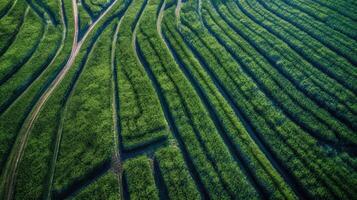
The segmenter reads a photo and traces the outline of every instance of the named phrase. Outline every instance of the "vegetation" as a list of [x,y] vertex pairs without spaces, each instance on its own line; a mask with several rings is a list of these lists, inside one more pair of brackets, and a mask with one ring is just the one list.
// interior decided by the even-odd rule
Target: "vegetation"
[[118,200],[122,198],[121,197],[119,190],[118,180],[116,174],[110,171],[101,177],[100,177],[94,182],[78,193],[73,199],[76,200],[97,199],[98,199]]
[[159,140],[166,139],[168,130],[162,109],[161,108],[158,98],[150,81],[139,61],[136,55],[135,49],[133,47],[133,36],[134,28],[140,17],[146,2],[137,1],[133,1],[125,16],[120,24],[116,52],[117,73],[119,97],[119,111],[120,129],[122,140],[124,150],[131,150]]
[[160,173],[164,180],[168,191],[168,195],[170,199],[201,199],[200,195],[192,178],[189,173],[188,169],[185,165],[184,160],[178,148],[174,147],[170,147],[163,149],[159,150],[155,155],[155,159],[158,163]]
[[144,156],[140,156],[131,160],[127,160],[124,164],[124,174],[125,180],[127,184],[127,189],[131,199],[159,199],[158,192],[156,188],[152,169],[150,160]]
[[0,199],[290,199],[355,199],[357,195],[357,134],[357,13],[357,3],[352,0],[143,0],[5,0],[0,2]]

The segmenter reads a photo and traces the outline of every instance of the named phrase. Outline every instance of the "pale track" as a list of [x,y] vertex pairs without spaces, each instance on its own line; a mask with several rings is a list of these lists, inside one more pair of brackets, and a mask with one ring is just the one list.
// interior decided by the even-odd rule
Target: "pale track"
[[79,29],[78,18],[78,9],[77,5],[76,0],[72,0],[73,13],[74,23],[74,34],[71,54],[65,66],[64,67],[41,96],[35,105],[31,112],[26,119],[20,131],[17,139],[15,143],[6,166],[4,174],[4,199],[8,200],[13,199],[13,197],[18,166],[25,149],[26,144],[32,128],[34,123],[37,118],[40,111],[45,103],[51,95],[61,82],[73,64],[75,59],[79,52],[83,43],[98,23],[108,12],[112,7],[116,4],[117,0],[114,1],[98,18],[88,29],[81,40],[78,42],[78,33]]

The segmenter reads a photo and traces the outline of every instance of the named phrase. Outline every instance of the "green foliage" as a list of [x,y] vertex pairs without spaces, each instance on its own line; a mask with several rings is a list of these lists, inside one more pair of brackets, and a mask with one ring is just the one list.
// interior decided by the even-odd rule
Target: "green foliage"
[[200,195],[192,178],[190,175],[181,153],[177,147],[169,147],[159,150],[155,155],[155,159],[158,163],[160,172],[163,177],[166,186],[168,190],[168,194],[170,199],[178,199],[176,200],[185,199],[201,199]]
[[144,199],[157,200],[159,199],[158,192],[156,188],[151,165],[152,165],[151,161],[145,156],[141,156],[136,158],[125,161],[124,166],[124,174],[126,182],[128,187],[128,191],[131,199],[135,200]]
[[118,175],[110,171],[105,174],[79,192],[73,199],[76,200],[100,199],[113,200],[120,200],[121,198],[120,191],[120,187],[118,183]]
[[[112,100],[111,95],[113,90],[111,86],[111,52],[111,40],[113,33],[112,28],[107,28],[98,39],[88,57],[83,70],[78,78],[74,88],[69,95],[64,114],[63,130],[58,160],[56,164],[56,169],[54,187],[57,191],[68,187],[73,181],[82,177],[89,173],[94,167],[99,166],[105,161],[110,160],[113,153],[113,146],[114,144],[113,135]],[[108,27],[113,27],[113,23],[112,25]],[[76,146],[75,150],[72,149]]]
[[[348,173],[346,172],[352,170],[347,163],[351,162],[351,158],[344,152],[339,153],[336,157],[332,158],[328,156],[324,148],[318,145],[316,140],[311,137],[298,126],[287,118],[280,110],[278,110],[260,90],[257,85],[244,74],[241,68],[227,52],[223,47],[217,44],[217,40],[206,38],[203,31],[192,31],[198,28],[200,23],[191,23],[199,20],[192,11],[192,7],[186,6],[182,10],[181,20],[185,26],[180,26],[190,44],[201,50],[202,57],[206,59],[208,69],[212,71],[214,76],[222,83],[223,87],[233,98],[235,104],[239,106],[243,114],[249,121],[252,125],[255,131],[263,138],[263,142],[267,144],[270,150],[273,151],[294,176],[314,196],[327,196],[328,190],[320,183],[329,184],[328,188],[333,188],[334,192],[342,197],[345,195],[340,191],[348,191],[341,182]],[[247,33],[246,26],[240,26],[243,23],[248,23],[247,17],[241,14],[239,9],[233,5],[226,3],[229,5],[219,4],[219,12],[224,16],[226,16],[225,20],[233,26],[238,26],[235,30],[240,34]],[[237,14],[241,20],[236,20],[237,18],[230,15],[228,9]],[[334,182],[340,182],[341,188],[337,189]],[[324,174],[339,174],[338,176],[330,177]],[[341,164],[341,159],[346,159],[346,164]],[[318,180],[313,174],[320,174]],[[314,183],[313,188],[309,183]],[[256,44],[262,44],[262,40],[260,42]],[[348,185],[353,184],[350,181]],[[337,162],[339,166],[336,168]],[[293,163],[290,161],[294,159]]]
[[1,19],[0,24],[0,55],[2,55],[7,48],[11,43],[11,42],[16,36],[25,18],[26,2],[24,1],[16,1],[16,3],[9,13]]
[[132,38],[133,32],[132,27],[136,26],[135,21],[139,16],[142,6],[145,6],[143,1],[133,1],[120,25],[116,51],[117,70],[119,97],[119,118],[121,126],[120,134],[122,135],[123,145],[125,150],[134,149],[143,145],[167,137],[168,131],[163,112],[157,97],[148,77],[143,68],[138,61],[134,47],[132,46],[133,36]]
[[[174,16],[174,9],[170,9],[165,16],[163,23],[164,23],[163,30],[164,34],[173,48],[172,50],[176,52],[178,59],[182,61],[185,67],[189,72],[198,82],[200,86],[207,95],[212,108],[220,120],[222,125],[230,140],[237,146],[240,146],[233,152],[235,153],[241,151],[241,157],[247,161],[247,165],[261,185],[268,191],[269,195],[279,198],[284,195],[294,199],[291,189],[284,182],[282,178],[269,162],[263,153],[255,143],[241,122],[235,114],[233,109],[219,91],[216,87],[213,81],[195,58],[192,52],[186,47],[184,42],[175,26]],[[205,41],[210,40],[205,36]]]
[[237,164],[233,159],[213,123],[194,90],[176,64],[167,50],[167,48],[156,31],[156,23],[155,16],[159,9],[160,1],[150,1],[141,20],[147,22],[140,24],[138,31],[138,44],[147,63],[147,71],[151,71],[156,81],[161,85],[157,90],[162,92],[175,125],[177,127],[179,136],[187,149],[188,153],[193,159],[194,165],[210,195],[214,198],[226,199],[230,196],[244,196],[252,198],[257,198],[257,193],[247,180]]

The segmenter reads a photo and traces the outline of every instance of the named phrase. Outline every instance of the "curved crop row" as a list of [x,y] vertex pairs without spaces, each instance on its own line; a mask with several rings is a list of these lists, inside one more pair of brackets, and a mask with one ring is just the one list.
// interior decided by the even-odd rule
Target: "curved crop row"
[[[33,55],[46,34],[48,27],[43,24],[41,20],[37,17],[35,13],[30,10],[26,17],[26,18],[22,27],[19,31],[16,38],[12,44],[7,50],[0,58],[0,84],[2,85],[16,73],[22,66],[28,62],[28,61]],[[2,103],[3,98],[0,101]]]
[[[225,143],[230,149],[231,153],[242,166],[250,177],[250,181],[254,183],[256,188],[264,195],[273,196],[284,196],[293,198],[290,190],[283,180],[273,168],[263,153],[250,137],[242,122],[238,120],[240,114],[234,105],[230,104],[231,99],[224,94],[220,94],[220,89],[202,68],[199,62],[203,59],[196,60],[189,48],[185,46],[184,42],[175,26],[175,10],[172,8],[165,12],[163,33],[171,50],[180,66],[190,81],[192,85],[195,85],[197,91],[203,93],[201,97],[210,111],[211,117],[220,128],[222,137],[225,138]],[[203,61],[201,64],[206,65]]]
[[79,200],[98,199],[118,200],[122,199],[121,194],[119,190],[120,187],[117,178],[118,180],[118,175],[111,171],[108,172],[100,177],[94,182],[89,185],[77,194],[71,199],[75,200]]
[[[203,18],[208,25],[208,27],[221,43],[235,58],[242,66],[244,70],[257,83],[264,92],[274,103],[278,107],[293,121],[306,129],[323,142],[325,140],[337,144],[347,144],[354,141],[352,131],[323,109],[321,108],[308,98],[302,91],[297,88],[274,68],[274,64],[270,63],[265,57],[261,56],[259,52],[244,38],[228,27],[224,20],[220,19],[218,14],[213,11],[209,6],[210,4],[206,2],[205,7],[208,16]],[[250,33],[249,38],[256,38],[256,36]],[[247,30],[241,27],[240,27],[241,30]]]
[[145,23],[140,25],[138,32],[137,48],[141,59],[147,72],[156,86],[156,90],[165,102],[168,111],[171,119],[173,132],[176,132],[175,137],[182,141],[187,149],[188,153],[194,158],[193,162],[202,182],[207,189],[207,193],[213,198],[218,197],[225,199],[235,196],[247,196],[253,198],[257,197],[256,191],[251,186],[244,175],[241,170],[234,161],[213,123],[207,116],[207,112],[203,107],[196,93],[180,71],[171,56],[165,49],[165,45],[159,35],[155,30],[156,23],[154,16],[159,13],[159,4],[158,0],[153,0],[148,3],[148,7],[142,19]]
[[275,1],[269,0],[265,1],[259,0],[257,1],[262,5],[268,10],[275,13],[280,17],[293,24],[303,30],[322,43],[328,47],[332,50],[349,60],[352,64],[357,65],[357,45],[356,41],[330,28],[326,26],[322,23],[317,21],[311,17],[290,6],[286,5],[283,1]]
[[[260,51],[271,64],[273,64],[276,69],[293,83],[300,90],[318,105],[331,113],[331,115],[337,116],[340,121],[351,127],[356,127],[355,117],[352,117],[356,111],[353,105],[355,95],[348,90],[345,89],[339,84],[332,79],[328,77],[323,73],[319,71],[307,62],[283,42],[256,24],[247,17],[238,6],[232,4],[232,1],[227,1],[227,6],[217,5],[219,13],[230,26],[235,31],[246,38],[256,49]],[[237,16],[247,20],[241,21],[235,20]],[[240,6],[241,2],[236,2]]]
[[24,22],[27,12],[28,14],[29,8],[25,1],[16,1],[15,5],[7,15],[1,19],[0,24],[0,56],[2,56],[6,51],[15,39],[21,27]]
[[[353,195],[353,193],[347,194],[346,184],[351,186],[351,182],[342,184],[348,173],[352,169],[342,163],[340,167],[334,167],[336,163],[340,163],[339,158],[332,159],[327,156],[323,148],[318,146],[317,142],[288,119],[272,105],[269,101],[249,79],[245,78],[236,63],[225,53],[226,51],[212,40],[204,36],[204,31],[197,31],[194,35],[191,31],[198,28],[200,21],[198,15],[193,13],[194,7],[186,3],[182,9],[181,19],[183,23],[182,30],[190,43],[202,52],[202,57],[207,59],[208,68],[218,79],[234,98],[235,103],[241,108],[244,116],[248,119],[270,150],[279,160],[279,164],[288,170],[299,187],[304,191],[309,190],[306,195],[321,196],[332,195],[328,193],[333,191],[333,195]],[[209,53],[203,49],[215,48]],[[206,43],[205,48],[201,47],[202,43]],[[339,189],[336,189],[336,183],[339,183]],[[316,185],[310,186],[311,181]],[[311,176],[311,174],[320,174],[316,176]],[[322,180],[317,182],[316,177]],[[321,189],[327,186],[329,189]],[[340,156],[348,156],[344,154]],[[329,175],[334,174],[334,176]]]
[[168,129],[159,101],[148,77],[137,59],[135,50],[132,42],[134,31],[131,27],[135,27],[137,22],[136,20],[141,14],[147,2],[133,1],[133,2],[120,25],[117,44],[116,55],[117,74],[119,95],[119,109],[120,131],[124,150],[132,150],[151,143],[154,141],[160,140],[167,137]]
[[241,3],[243,12],[248,16],[256,23],[263,27],[283,41],[314,66],[334,79],[348,89],[349,89],[356,93],[357,89],[354,83],[357,73],[354,67],[346,60],[327,48],[322,44],[301,30],[265,9],[256,1],[245,1]]
[[319,21],[325,23],[325,24],[333,29],[338,31],[352,38],[353,39],[357,39],[357,23],[354,21],[327,8],[322,7],[321,5],[315,2],[310,0],[304,1],[299,0],[291,1],[284,0],[285,2],[293,7],[295,7],[313,17]]

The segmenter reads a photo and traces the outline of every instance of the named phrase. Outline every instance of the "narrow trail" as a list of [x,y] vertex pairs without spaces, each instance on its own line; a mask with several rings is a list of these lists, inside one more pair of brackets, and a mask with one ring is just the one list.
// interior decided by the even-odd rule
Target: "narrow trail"
[[[14,0],[11,4],[12,5],[8,5],[2,10],[0,10],[0,19],[1,19],[6,16],[7,16],[7,15],[13,8],[17,2],[17,0]],[[6,9],[5,11],[3,10]],[[9,4],[11,3],[7,3]]]
[[190,156],[187,148],[182,137],[179,132],[178,128],[171,112],[169,108],[168,102],[166,98],[163,93],[162,89],[158,81],[155,77],[152,70],[150,69],[147,61],[143,55],[143,51],[140,47],[137,41],[136,33],[138,26],[136,26],[134,30],[133,37],[133,47],[136,51],[135,55],[143,67],[151,82],[159,99],[160,104],[163,109],[164,114],[165,118],[168,123],[169,129],[173,135],[177,142],[179,147],[181,150],[186,164],[189,169],[191,175],[194,180],[195,184],[201,195],[204,199],[210,199],[208,191],[206,187],[203,183],[201,178],[194,164],[193,160]]
[[118,109],[119,105],[118,92],[117,70],[115,58],[116,58],[115,54],[116,52],[115,50],[118,38],[118,34],[120,27],[121,24],[124,18],[125,14],[124,14],[122,18],[120,20],[117,25],[114,33],[111,51],[111,57],[112,77],[112,81],[113,97],[112,95],[113,122],[114,126],[113,126],[114,154],[114,162],[112,162],[112,168],[117,176],[118,178],[119,193],[121,197],[123,196],[122,179],[122,168],[121,155],[119,143],[119,128]]
[[88,29],[81,40],[79,42],[78,39],[79,26],[78,19],[78,9],[77,5],[76,0],[72,0],[73,15],[74,21],[74,34],[71,54],[65,66],[64,67],[50,85],[41,96],[35,105],[33,109],[25,121],[20,131],[11,153],[5,169],[4,176],[5,192],[4,190],[6,200],[9,200],[13,198],[16,175],[17,175],[17,169],[25,148],[29,136],[34,123],[41,109],[52,93],[57,87],[61,82],[73,64],[78,53],[83,43],[99,21],[105,16],[112,7],[116,4],[117,0],[114,1]]
[[[47,195],[47,199],[51,199],[52,181],[53,183],[55,169],[55,165],[58,155],[58,151],[60,144],[62,134],[63,121],[64,121],[62,116],[65,112],[65,108],[64,108],[61,114],[61,120],[59,126],[58,132],[57,134],[55,146],[54,153],[51,164],[50,178],[49,179],[47,191],[46,190]],[[63,47],[63,46],[65,39],[65,34],[66,36],[67,29],[65,25],[65,19],[64,10],[62,10],[61,15],[64,26],[64,28],[62,42],[61,46],[59,50],[51,62],[48,66],[51,66],[55,59],[59,54]],[[63,6],[63,2],[61,0],[61,7]]]

